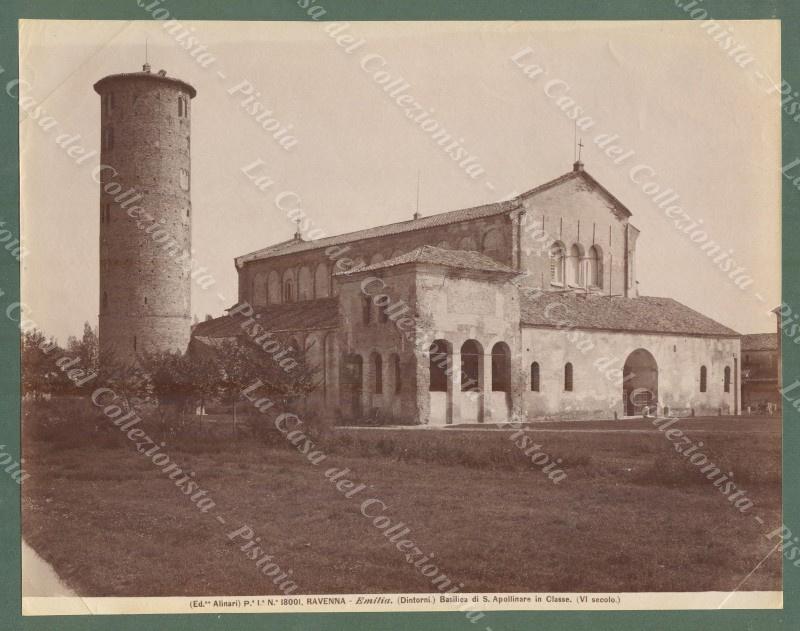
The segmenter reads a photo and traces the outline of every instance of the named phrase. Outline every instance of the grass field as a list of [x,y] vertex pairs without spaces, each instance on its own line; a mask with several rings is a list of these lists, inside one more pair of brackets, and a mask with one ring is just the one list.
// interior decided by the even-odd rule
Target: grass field
[[[614,424],[630,432],[543,431],[531,433],[549,455],[560,458],[568,477],[555,486],[509,439],[509,433],[467,430],[337,431],[320,440],[327,459],[317,467],[291,446],[268,448],[251,443],[224,443],[211,452],[167,446],[164,450],[186,470],[190,470],[218,504],[212,515],[201,513],[159,469],[131,447],[65,449],[40,440],[25,444],[26,469],[33,475],[23,486],[23,530],[25,539],[81,595],[129,596],[278,594],[276,586],[225,535],[243,524],[250,525],[282,568],[291,568],[300,593],[431,592],[431,584],[359,510],[363,499],[378,498],[389,507],[384,515],[411,528],[409,536],[463,591],[504,592],[557,591],[697,591],[734,589],[776,544],[765,536],[780,525],[780,421],[768,419],[687,419],[681,423],[714,461],[729,469],[756,505],[743,515],[658,432],[650,432],[645,420]],[[780,552],[774,554],[741,586],[742,590],[780,589]],[[323,475],[329,467],[350,468],[349,479],[367,485],[359,495],[346,499]],[[575,429],[571,423],[547,423],[548,430]],[[600,430],[604,425],[578,424],[580,428]],[[226,526],[213,518],[224,514]]]

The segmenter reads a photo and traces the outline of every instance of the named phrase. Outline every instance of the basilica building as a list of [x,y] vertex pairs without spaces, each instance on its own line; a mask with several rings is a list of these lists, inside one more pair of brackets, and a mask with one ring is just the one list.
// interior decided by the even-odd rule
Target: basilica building
[[513,419],[586,418],[620,418],[654,412],[672,414],[738,414],[740,406],[740,334],[669,298],[638,295],[636,277],[636,249],[639,232],[631,223],[631,212],[576,161],[570,172],[506,201],[432,215],[315,240],[304,240],[298,231],[294,238],[236,258],[238,301],[225,316],[197,324],[192,329],[192,344],[213,344],[247,335],[245,321],[257,321],[272,344],[284,344],[290,353],[302,353],[316,369],[318,386],[305,405],[342,423],[428,424],[499,423]]

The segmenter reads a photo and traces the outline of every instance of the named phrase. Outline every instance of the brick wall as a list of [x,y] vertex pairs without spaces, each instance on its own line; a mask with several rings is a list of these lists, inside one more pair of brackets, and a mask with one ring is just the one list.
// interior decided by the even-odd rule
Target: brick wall
[[[101,151],[101,164],[111,167],[103,170],[100,197],[100,303],[99,333],[101,349],[115,348],[117,353],[130,358],[136,352],[175,349],[186,350],[190,334],[190,270],[188,260],[178,261],[180,253],[191,251],[190,150],[190,93],[181,84],[153,77],[131,76],[108,78],[98,87],[101,97],[101,135],[114,134],[110,145],[104,142]],[[118,183],[123,192],[132,189],[144,197],[124,208],[125,198],[119,199],[114,183]],[[142,217],[149,213],[155,221],[144,220],[141,229],[127,211],[135,206],[143,208]],[[178,97],[184,98],[187,110],[179,115]]]
[[[260,306],[272,302],[283,302],[283,288],[286,281],[290,281],[293,287],[293,300],[335,295],[338,290],[335,281],[330,280],[331,272],[340,271],[344,268],[334,269],[337,260],[351,259],[370,263],[379,259],[384,260],[424,245],[430,245],[454,249],[462,249],[483,251],[499,261],[511,266],[515,265],[513,222],[506,213],[482,219],[462,222],[415,231],[363,240],[357,240],[343,246],[333,246],[326,255],[326,247],[247,263],[239,271],[239,298]],[[342,248],[348,248],[342,254]]]

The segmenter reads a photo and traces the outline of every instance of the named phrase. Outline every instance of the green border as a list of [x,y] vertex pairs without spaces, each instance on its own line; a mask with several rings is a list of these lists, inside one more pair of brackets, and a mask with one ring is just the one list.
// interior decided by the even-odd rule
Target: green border
[[[0,540],[4,567],[0,581],[0,628],[9,629],[119,630],[212,628],[237,629],[349,629],[357,627],[379,630],[432,628],[462,630],[471,628],[461,613],[345,614],[299,614],[173,615],[22,618],[20,611],[19,487],[5,474],[0,477]],[[686,16],[671,0],[529,0],[405,0],[317,0],[326,8],[328,20],[676,20]],[[714,628],[767,630],[797,628],[800,603],[800,571],[784,561],[785,610],[771,611],[593,612],[491,612],[494,631],[526,628],[616,630],[662,629],[703,630]],[[135,0],[3,0],[0,16],[0,84],[18,76],[18,18],[79,19],[143,19],[143,12]],[[800,3],[796,0],[698,0],[717,19],[781,19],[783,78],[800,91]],[[295,0],[162,0],[164,5],[179,19],[232,20],[307,20]],[[0,419],[2,439],[19,446],[19,359],[18,332],[5,317],[0,318]],[[18,111],[13,99],[0,98],[0,145],[5,151],[0,167],[0,217],[18,230]],[[800,255],[795,240],[800,240],[800,191],[783,178],[783,275],[791,280],[783,285],[783,300],[800,311],[800,283],[791,277],[800,270]],[[800,490],[792,483],[800,472],[800,414],[788,404],[784,412],[784,521],[796,536],[800,533]],[[0,257],[0,287],[9,303],[19,291],[19,266],[10,256]],[[783,165],[800,155],[800,126],[783,113]],[[800,347],[785,336],[783,347],[784,382],[792,382],[800,373]]]

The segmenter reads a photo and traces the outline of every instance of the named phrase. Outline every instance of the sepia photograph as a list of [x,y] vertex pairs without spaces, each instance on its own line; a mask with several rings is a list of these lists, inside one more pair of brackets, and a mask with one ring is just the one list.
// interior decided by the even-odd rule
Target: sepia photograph
[[191,21],[172,14],[168,2],[139,0],[137,20],[20,20],[18,72],[0,68],[2,88],[19,105],[20,234],[0,229],[4,257],[20,261],[21,300],[0,296],[3,313],[21,329],[21,453],[14,473],[21,488],[23,615],[161,613],[459,611],[467,623],[491,630],[493,612],[507,610],[782,609],[783,563],[800,565],[800,547],[782,518],[782,406],[800,396],[781,380],[781,336],[800,345],[796,310],[781,298],[781,184],[800,175],[800,160],[781,166],[781,112],[800,102],[781,76],[781,26],[779,20],[718,20],[675,1],[674,19],[645,21],[331,21],[321,3],[297,0],[297,21]]

